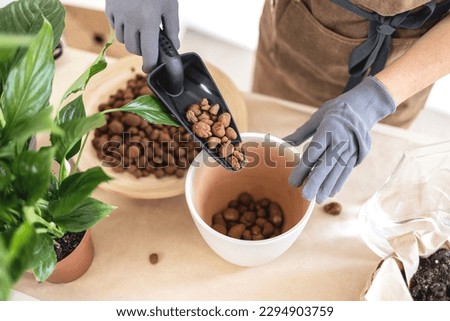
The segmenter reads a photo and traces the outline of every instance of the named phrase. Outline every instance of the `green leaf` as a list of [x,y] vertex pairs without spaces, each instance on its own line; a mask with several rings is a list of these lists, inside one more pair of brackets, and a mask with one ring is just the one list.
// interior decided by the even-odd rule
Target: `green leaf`
[[7,75],[9,71],[9,62],[13,60],[14,60],[17,50],[18,47],[1,47],[0,54],[0,72],[1,72],[0,76],[1,84],[3,84],[6,79]]
[[93,192],[98,185],[104,182],[111,180],[111,178],[105,174],[103,170],[99,167],[95,167],[82,172],[76,173],[66,178],[62,183],[59,190],[59,200],[51,201],[49,205],[49,211],[55,221],[59,218],[64,217]]
[[82,96],[80,96],[70,102],[65,106],[62,108],[58,114],[57,123],[59,125],[63,123],[66,123],[72,120],[76,119],[80,119],[86,117],[85,108],[83,103]]
[[115,111],[119,110],[123,112],[131,112],[141,117],[147,121],[154,124],[162,124],[174,126],[180,126],[178,122],[171,117],[158,99],[152,96],[146,95],[139,97],[122,107],[118,109],[111,110],[107,110],[106,112]]
[[12,176],[10,168],[8,164],[0,160],[0,192],[3,192],[7,190],[12,179]]
[[[54,71],[54,60],[52,54],[52,30],[50,24],[44,20],[41,30],[30,45],[27,52],[20,62],[11,69],[4,86],[4,90],[0,98],[5,124],[1,139],[4,144],[10,140],[25,137],[34,131],[49,127],[49,123],[47,118],[49,113],[49,99],[51,94]],[[39,115],[39,122],[34,118]],[[34,130],[25,130],[29,127]],[[21,133],[23,129],[27,133]],[[44,124],[40,123],[44,120]]]
[[57,178],[56,178],[52,173],[50,177],[49,186],[47,192],[47,196],[46,198],[48,201],[57,199],[59,196],[59,183]]
[[11,193],[1,194],[0,192],[0,232],[8,230],[20,224],[23,220],[21,210],[20,201],[15,193]]
[[17,219],[16,218],[11,212],[11,208],[13,208],[14,209],[18,204],[17,200],[11,200],[10,198],[6,199],[4,199],[0,194],[0,232],[10,228],[18,223]]
[[[0,86],[5,80],[10,67],[9,63],[15,59],[16,61],[20,60],[16,55],[19,51],[16,49],[28,47],[31,42],[33,38],[32,36],[13,34],[8,34],[0,33],[0,41],[1,45],[0,52],[0,71],[3,75],[0,75]],[[0,94],[2,91],[0,89]]]
[[112,179],[99,167],[93,167],[83,172],[79,172],[72,175],[66,178],[61,184],[59,192],[62,197],[70,197],[75,194],[87,196],[100,184],[108,181]]
[[39,111],[30,119],[23,119],[23,121],[18,122],[16,126],[14,127],[7,126],[8,130],[8,139],[5,133],[5,140],[1,143],[6,143],[8,140],[10,144],[15,145],[21,148],[26,144],[29,138],[36,134],[40,132],[49,131],[57,131],[58,129],[53,122],[51,115],[52,113],[52,109],[49,105],[47,107]]
[[[51,51],[57,45],[61,37],[64,28],[65,10],[59,0],[22,0],[13,2],[7,6],[0,8],[0,29],[2,33],[28,35],[34,35],[38,33],[42,26],[44,18],[52,24],[53,34],[52,32]],[[3,85],[12,66],[16,65],[27,51],[22,48],[18,50],[11,48],[0,51],[0,95],[3,90]]]
[[104,115],[99,113],[86,118],[75,119],[62,124],[60,126],[64,134],[60,135],[51,134],[51,141],[53,146],[56,146],[55,159],[60,165],[81,138],[92,130],[99,127],[103,126],[106,122]]
[[25,271],[31,267],[30,263],[32,262],[32,256],[37,236],[35,231],[31,224],[24,222],[17,228],[12,236],[11,240],[9,244],[9,251],[10,273],[12,284],[18,281]]
[[70,232],[80,232],[92,227],[101,219],[109,214],[116,208],[95,199],[89,197],[83,200],[80,205],[75,208],[71,211],[66,213],[62,216],[55,218],[55,223],[64,229]]
[[9,158],[14,156],[15,154],[15,149],[13,145],[14,144],[8,144],[10,145],[0,147],[0,157],[3,158]]
[[24,150],[13,164],[13,172],[15,176],[15,180],[13,181],[13,185],[16,192],[26,203],[31,205],[46,193],[50,181],[52,158],[53,160],[53,150],[48,148],[37,151],[32,151]]
[[3,241],[3,236],[4,235],[0,234],[0,301],[4,301],[8,299],[9,298],[11,283],[9,272],[9,263],[7,259],[8,255],[4,240]]
[[38,282],[44,282],[51,274],[54,270],[57,260],[56,254],[54,250],[53,241],[52,237],[46,234],[38,234],[37,239],[32,256],[31,267],[32,267],[35,278]]
[[49,21],[53,30],[52,39],[52,44],[58,44],[64,29],[65,9],[59,0],[22,0],[20,1],[16,1],[0,9],[0,29],[3,33],[7,33],[27,35],[32,35],[38,33],[42,25],[44,18]]
[[69,96],[80,91],[85,89],[90,79],[95,75],[107,67],[107,63],[105,57],[106,50],[110,47],[113,42],[114,38],[114,34],[111,30],[109,40],[105,44],[102,50],[93,64],[73,83],[62,97],[62,102]]
[[[85,110],[82,98],[82,96],[80,96],[70,102],[60,110],[56,122],[59,124],[65,123],[75,119],[85,118],[86,116]],[[78,153],[81,147],[81,138],[67,154],[65,158],[70,159]]]

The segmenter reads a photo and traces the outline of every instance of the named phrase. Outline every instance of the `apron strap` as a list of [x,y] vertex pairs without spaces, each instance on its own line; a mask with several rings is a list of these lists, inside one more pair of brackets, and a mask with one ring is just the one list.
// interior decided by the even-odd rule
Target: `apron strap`
[[383,69],[388,58],[391,49],[392,35],[398,28],[409,29],[415,29],[419,28],[427,21],[439,20],[450,11],[450,0],[444,1],[438,4],[433,0],[424,5],[421,9],[408,11],[394,16],[382,16],[377,13],[365,11],[347,0],[330,0],[334,3],[370,21],[367,40],[353,50],[349,58],[349,70],[350,78],[343,92],[345,92],[351,89],[361,82],[369,70],[369,75],[374,75]]

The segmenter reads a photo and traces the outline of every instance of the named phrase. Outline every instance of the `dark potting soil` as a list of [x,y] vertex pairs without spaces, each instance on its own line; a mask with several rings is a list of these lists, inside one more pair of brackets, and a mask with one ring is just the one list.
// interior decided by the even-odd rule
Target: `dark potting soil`
[[421,258],[417,272],[413,276],[410,282],[410,291],[414,300],[419,301],[450,301],[450,250],[440,249],[432,255],[427,258]]
[[85,231],[81,232],[73,233],[68,233],[61,238],[55,240],[54,244],[54,248],[57,256],[57,260],[58,262],[62,260],[66,257],[73,252],[80,243],[85,233]]

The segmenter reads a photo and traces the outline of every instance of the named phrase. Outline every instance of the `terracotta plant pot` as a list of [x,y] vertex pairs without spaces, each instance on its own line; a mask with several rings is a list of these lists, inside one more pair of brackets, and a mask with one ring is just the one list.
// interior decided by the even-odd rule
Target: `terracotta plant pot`
[[87,230],[82,240],[75,250],[62,260],[57,263],[54,271],[47,280],[49,282],[58,284],[61,283],[68,283],[73,281],[77,279],[83,275],[89,268],[92,263],[94,255],[94,246],[91,237],[90,230]]

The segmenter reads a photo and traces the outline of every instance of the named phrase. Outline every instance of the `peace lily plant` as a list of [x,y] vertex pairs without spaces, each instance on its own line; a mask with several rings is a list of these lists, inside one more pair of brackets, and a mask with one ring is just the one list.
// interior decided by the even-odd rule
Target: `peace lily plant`
[[[111,180],[99,166],[80,172],[76,166],[68,166],[70,159],[79,159],[90,131],[105,124],[104,114],[115,110],[108,110],[86,117],[82,94],[91,77],[106,68],[105,52],[112,42],[112,36],[96,60],[65,93],[61,101],[69,103],[59,106],[57,114],[50,104],[55,67],[53,51],[60,38],[64,28],[65,9],[58,0],[20,0],[0,9],[0,299],[7,299],[11,288],[27,270],[32,270],[37,281],[41,282],[47,279],[54,269],[57,262],[54,246],[55,241],[67,233],[85,231],[109,214],[115,208],[90,196],[97,186]],[[132,112],[153,123],[177,125],[161,107],[159,101],[150,96],[141,96],[120,109],[120,111]],[[38,132],[50,135],[50,145],[33,149],[28,145]],[[53,174],[51,169],[54,162],[60,164],[58,173]]]

